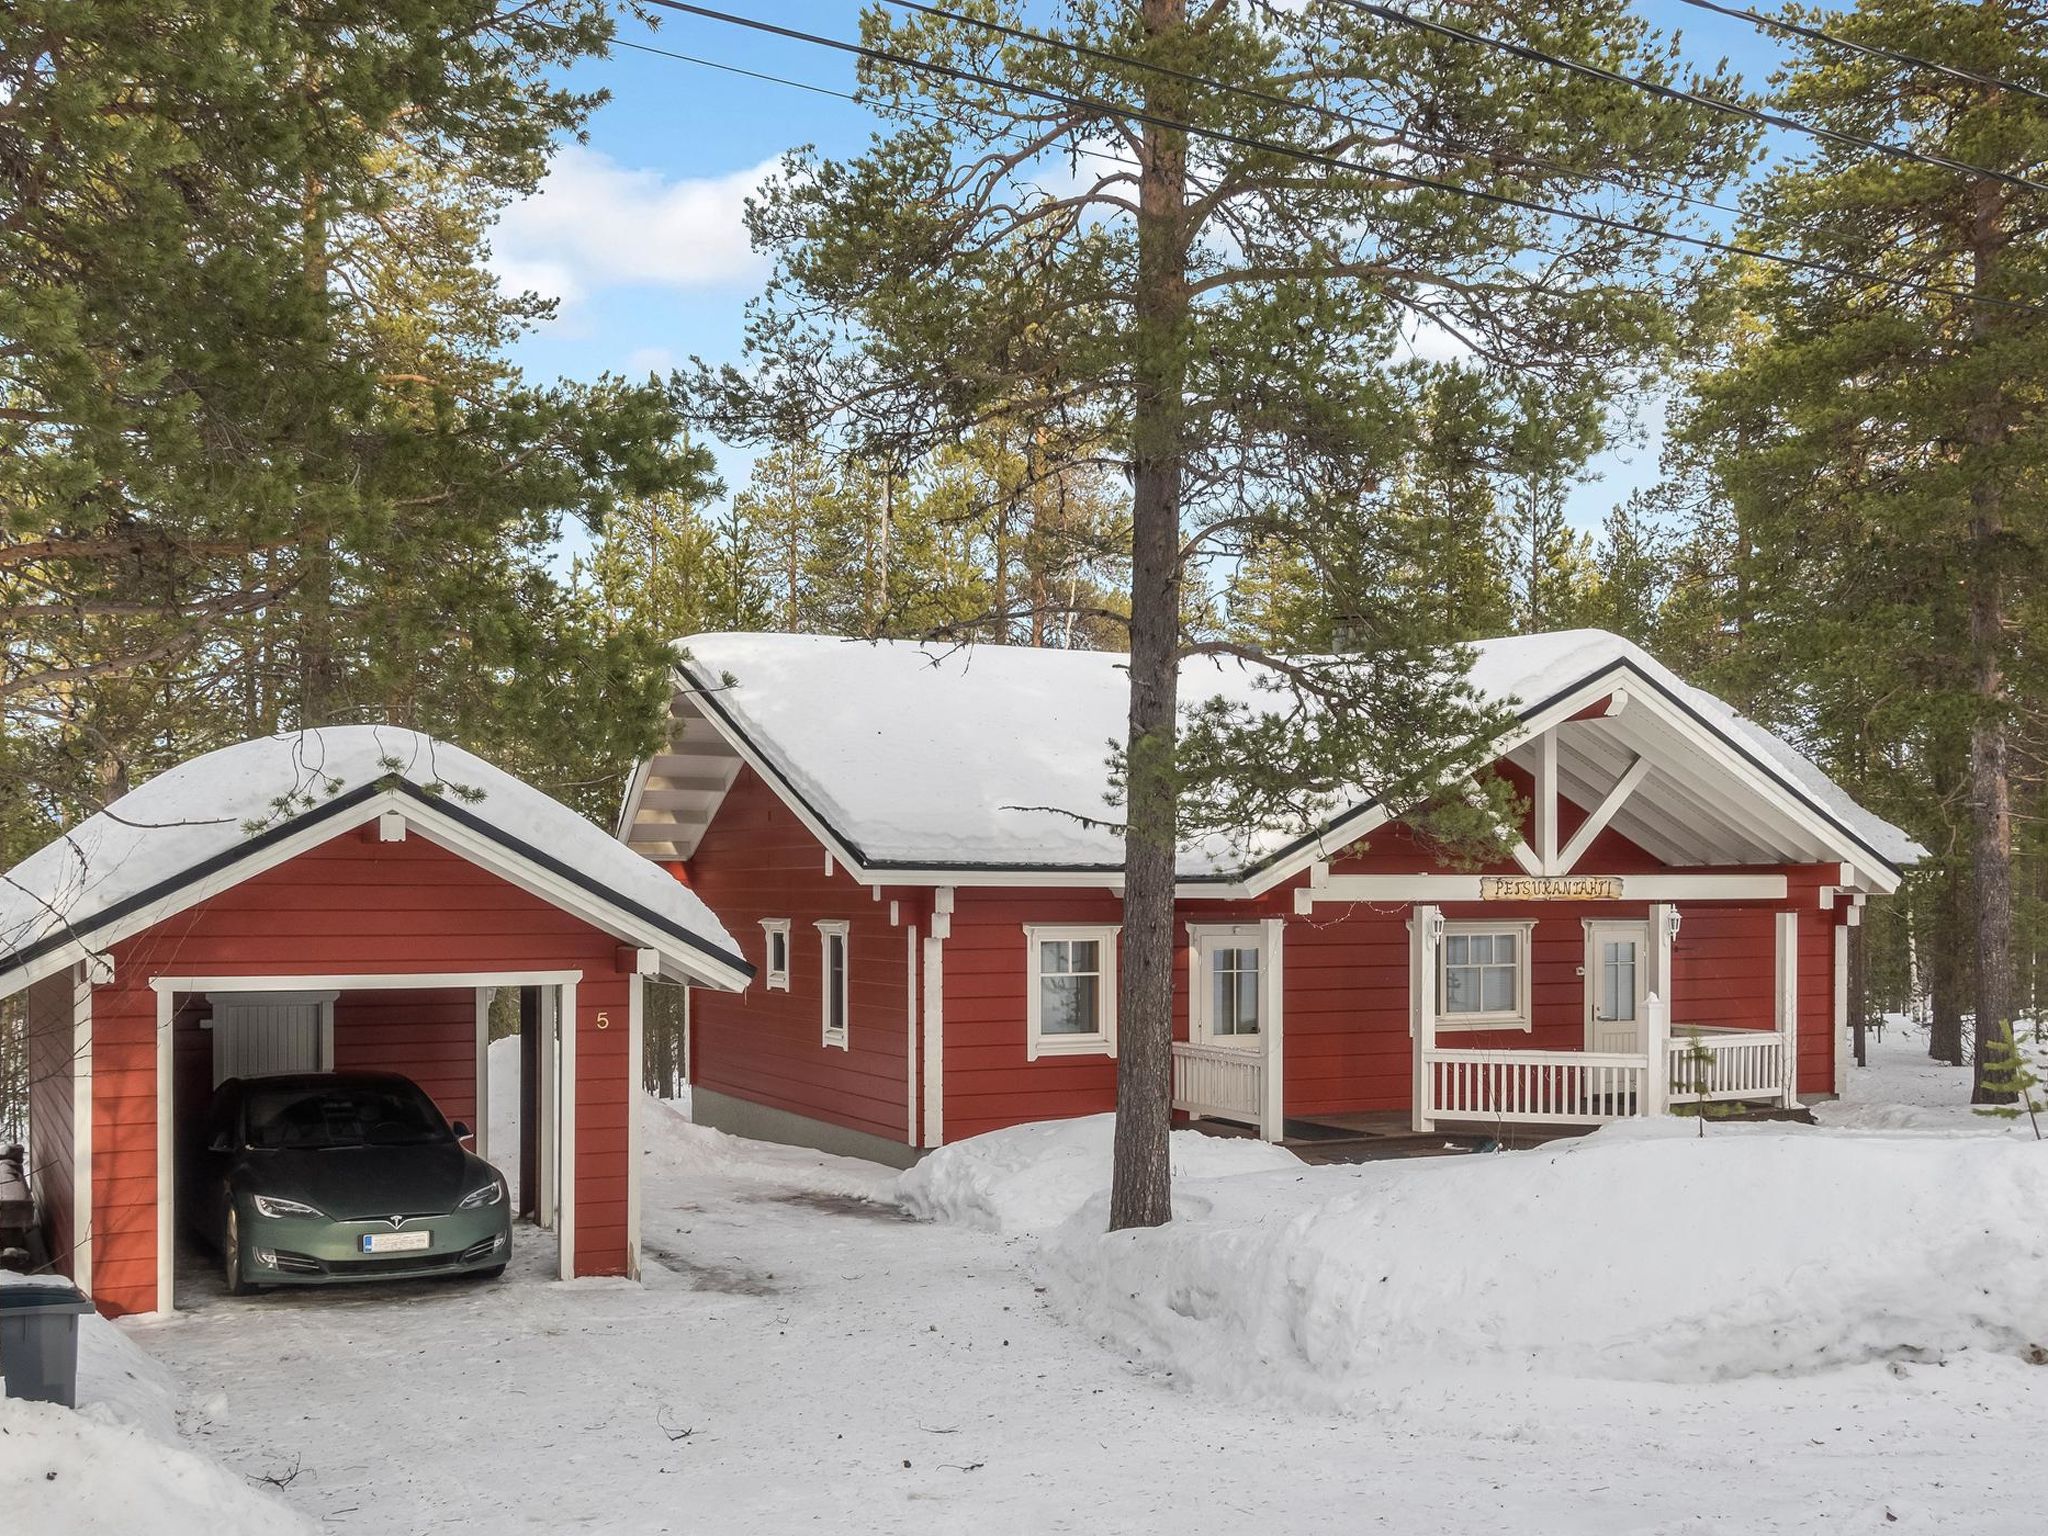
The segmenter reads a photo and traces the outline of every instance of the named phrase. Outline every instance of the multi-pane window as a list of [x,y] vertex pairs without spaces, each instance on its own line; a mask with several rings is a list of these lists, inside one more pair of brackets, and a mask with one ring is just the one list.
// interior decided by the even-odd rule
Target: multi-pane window
[[1528,1021],[1528,949],[1531,924],[1447,926],[1441,937],[1438,1012],[1440,1021],[1477,1027],[1527,1028]]
[[1115,928],[1027,927],[1027,1055],[1034,1058],[1044,1054],[1113,1053],[1115,1025]]
[[1189,923],[1190,1038],[1197,1043],[1257,1045],[1264,1026],[1268,935],[1259,924],[1224,925]]
[[1260,951],[1255,947],[1218,947],[1210,951],[1211,1034],[1218,1036],[1256,1036],[1260,1027]]
[[849,980],[848,923],[844,921],[820,921],[816,924],[821,936],[821,1038],[824,1045],[847,1049],[849,1036]]

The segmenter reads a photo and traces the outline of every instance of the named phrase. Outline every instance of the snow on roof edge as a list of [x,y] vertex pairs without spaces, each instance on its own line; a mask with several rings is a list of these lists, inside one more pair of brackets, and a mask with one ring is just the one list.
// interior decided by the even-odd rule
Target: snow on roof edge
[[0,878],[0,975],[22,972],[38,956],[147,913],[146,924],[176,913],[182,888],[205,873],[231,869],[264,847],[389,791],[474,833],[519,859],[572,883],[605,907],[744,977],[753,972],[736,943],[697,895],[559,801],[472,753],[426,734],[387,726],[341,726],[255,738],[180,762],[59,835]]
[[[1539,684],[1528,701],[1516,689],[1499,696],[1526,716],[1545,702],[1620,664],[1690,713],[1841,836],[1895,872],[1918,861],[1927,851],[1901,829],[1868,810],[1788,743],[1714,696],[1685,682],[1640,646],[1608,632],[1588,629],[1474,642],[1483,663],[1533,662],[1536,675],[1515,680]],[[1116,865],[1095,850],[1037,848],[1029,859],[1013,854],[1029,837],[1006,839],[987,827],[980,847],[943,855],[929,848],[878,850],[858,817],[848,816],[822,778],[804,768],[745,705],[742,689],[726,690],[732,657],[706,653],[737,646],[748,649],[860,645],[877,654],[915,655],[926,667],[952,665],[957,648],[933,648],[914,641],[875,641],[748,632],[710,632],[671,641],[679,674],[699,695],[732,693],[740,698],[712,702],[711,715],[722,718],[802,802],[869,868],[925,867],[988,871],[1096,871]],[[1181,879],[1243,879],[1375,803],[1367,797],[1333,815],[1314,831],[1277,836],[1226,865],[1210,851],[1190,864],[1185,850]],[[1040,670],[1079,661],[1100,671],[1120,664],[1119,654],[977,646],[972,656],[1030,657]],[[1474,669],[1499,672],[1499,664]]]

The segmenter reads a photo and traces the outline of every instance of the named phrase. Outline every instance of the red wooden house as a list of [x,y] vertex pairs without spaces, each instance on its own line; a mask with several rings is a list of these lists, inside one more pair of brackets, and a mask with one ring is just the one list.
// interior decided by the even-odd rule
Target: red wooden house
[[699,899],[564,806],[466,752],[406,731],[354,726],[255,740],[200,757],[158,776],[17,866],[0,886],[0,999],[27,994],[31,1179],[55,1260],[111,1315],[173,1306],[179,1165],[214,1086],[228,1076],[319,1069],[399,1070],[422,1084],[448,1118],[470,1123],[486,1156],[488,1002],[499,988],[519,989],[528,1048],[522,1075],[522,1204],[555,1241],[561,1276],[638,1271],[636,1133],[642,987],[653,974],[712,990],[747,985],[747,963]]
[[[1290,1125],[1585,1125],[1705,1098],[1788,1104],[1834,1091],[1843,1057],[1845,940],[1867,894],[1889,892],[1921,849],[1859,807],[1788,746],[1613,635],[1583,631],[1482,643],[1472,679],[1483,694],[1512,704],[1518,722],[1494,751],[1532,809],[1513,862],[1473,873],[1448,870],[1366,791],[1306,836],[1256,832],[1182,850],[1174,1087],[1176,1108],[1281,1134]],[[621,815],[620,837],[688,883],[730,923],[762,979],[746,994],[692,993],[689,1071],[698,1119],[734,1130],[903,1162],[936,1145],[1018,1122],[1104,1111],[1114,1104],[1120,851],[1106,799],[1108,745],[1123,734],[1126,677],[1115,655],[989,647],[949,651],[813,637],[712,635],[685,642],[668,748],[639,768]],[[1196,663],[1183,678],[1182,699],[1261,697],[1239,664]]]

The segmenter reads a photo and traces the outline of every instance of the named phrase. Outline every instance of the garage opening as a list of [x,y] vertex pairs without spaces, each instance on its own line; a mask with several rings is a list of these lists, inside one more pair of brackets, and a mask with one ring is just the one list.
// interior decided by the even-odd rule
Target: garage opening
[[[567,1273],[559,1235],[563,1225],[562,1115],[575,1067],[564,1059],[562,1021],[575,979],[392,976],[338,978],[344,985],[309,985],[286,978],[233,978],[162,992],[158,1009],[169,1016],[166,1120],[171,1167],[161,1185],[160,1254],[172,1256],[171,1306],[205,1306],[226,1294],[222,1188],[232,1164],[208,1115],[220,1085],[228,1081],[305,1074],[393,1073],[415,1084],[467,1149],[503,1173],[514,1214],[509,1260],[517,1273]],[[434,1212],[393,1211],[408,1235],[372,1239],[403,1250],[378,1263],[377,1280],[424,1284],[444,1246],[431,1238]],[[303,1278],[333,1280],[344,1268],[337,1263]],[[280,1292],[299,1275],[279,1278]],[[472,1262],[490,1267],[480,1250]]]

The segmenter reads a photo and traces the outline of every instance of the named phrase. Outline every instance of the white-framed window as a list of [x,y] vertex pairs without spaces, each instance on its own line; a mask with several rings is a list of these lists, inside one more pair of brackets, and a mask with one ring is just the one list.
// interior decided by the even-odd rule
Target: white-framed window
[[1438,1025],[1448,1029],[1531,1029],[1530,988],[1530,945],[1534,922],[1464,921],[1444,923],[1438,946]]
[[821,920],[815,923],[821,938],[821,1039],[824,1046],[848,1050],[849,987],[850,979],[849,948],[849,923],[844,920]]
[[790,982],[789,947],[790,920],[786,918],[769,918],[760,920],[764,933],[764,952],[763,981],[765,990],[789,990]]
[[1051,1055],[1116,1054],[1116,943],[1119,930],[1116,926],[1027,925],[1027,1058]]
[[1213,925],[1188,923],[1190,943],[1190,1038],[1198,1043],[1256,1047],[1263,1029],[1266,1004],[1264,930],[1258,925]]

